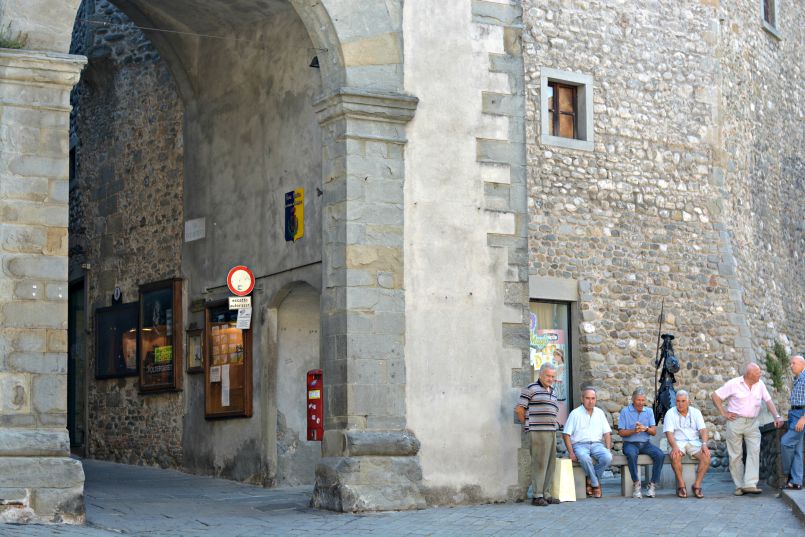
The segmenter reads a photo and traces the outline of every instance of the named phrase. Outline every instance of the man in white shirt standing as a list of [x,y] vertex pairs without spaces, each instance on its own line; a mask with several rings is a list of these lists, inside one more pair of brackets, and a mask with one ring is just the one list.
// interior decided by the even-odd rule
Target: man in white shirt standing
[[671,450],[670,454],[671,464],[677,480],[677,497],[687,498],[687,488],[683,478],[681,460],[686,453],[699,461],[695,481],[692,487],[692,492],[696,498],[703,498],[702,487],[702,481],[710,465],[710,452],[707,445],[708,434],[702,414],[697,408],[689,406],[689,396],[686,390],[678,390],[676,397],[676,405],[667,412],[663,420],[663,428]]
[[572,461],[578,461],[589,478],[588,495],[598,498],[602,497],[601,486],[601,481],[604,469],[610,465],[612,459],[611,448],[611,429],[602,410],[596,407],[597,394],[595,388],[587,387],[582,390],[582,406],[578,407],[571,412],[564,427],[563,434],[563,440]]

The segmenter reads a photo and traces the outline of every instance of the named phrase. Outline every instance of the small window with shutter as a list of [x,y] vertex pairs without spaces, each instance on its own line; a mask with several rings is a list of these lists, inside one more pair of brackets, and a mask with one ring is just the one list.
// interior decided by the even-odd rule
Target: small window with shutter
[[593,150],[593,81],[592,76],[546,68],[541,68],[541,140],[543,144],[581,150]]

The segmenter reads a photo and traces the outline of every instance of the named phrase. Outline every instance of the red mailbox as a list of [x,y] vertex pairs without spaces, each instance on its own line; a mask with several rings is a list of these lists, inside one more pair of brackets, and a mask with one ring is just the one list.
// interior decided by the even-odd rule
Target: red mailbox
[[324,429],[323,418],[323,378],[321,369],[307,371],[307,440],[312,441],[321,441],[323,436]]

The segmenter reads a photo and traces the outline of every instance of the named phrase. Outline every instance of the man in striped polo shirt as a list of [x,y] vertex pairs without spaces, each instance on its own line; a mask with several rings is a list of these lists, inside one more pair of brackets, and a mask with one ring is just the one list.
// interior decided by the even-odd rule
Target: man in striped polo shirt
[[550,363],[545,363],[540,367],[538,380],[522,390],[515,411],[519,420],[524,426],[524,431],[528,434],[530,442],[532,485],[534,498],[531,504],[541,506],[560,503],[558,499],[551,497],[556,451],[556,439],[558,403],[553,386],[556,379],[556,367]]

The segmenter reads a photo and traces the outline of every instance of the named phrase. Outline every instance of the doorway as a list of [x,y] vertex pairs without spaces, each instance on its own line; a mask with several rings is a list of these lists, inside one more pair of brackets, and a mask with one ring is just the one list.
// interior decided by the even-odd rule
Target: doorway
[[70,285],[68,299],[68,338],[67,395],[67,425],[72,453],[81,456],[85,456],[86,440],[86,333],[86,299],[84,279]]
[[317,290],[305,283],[294,286],[279,306],[277,314],[278,353],[277,370],[277,485],[290,486],[313,484],[315,477],[315,468],[321,456],[321,441],[307,441],[306,428],[307,423],[306,378],[307,371],[320,368],[319,350],[320,344],[320,296]]

